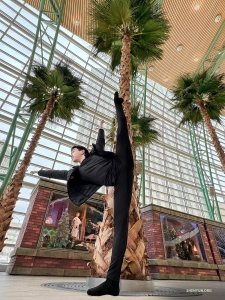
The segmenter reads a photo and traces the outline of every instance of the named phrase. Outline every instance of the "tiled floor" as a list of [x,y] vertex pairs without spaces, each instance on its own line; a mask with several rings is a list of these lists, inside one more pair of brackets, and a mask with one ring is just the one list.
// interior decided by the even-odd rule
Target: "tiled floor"
[[[31,276],[9,275],[0,271],[0,299],[3,300],[43,300],[65,300],[96,299],[100,297],[90,297],[84,292],[61,290],[47,288],[42,286],[40,284],[58,282],[82,282],[86,281],[86,278],[78,277],[80,278],[63,277]],[[225,299],[225,282],[213,281],[195,281],[161,280],[154,280],[154,285],[159,287],[160,286],[176,288],[212,290],[203,292],[200,296],[171,297],[159,296],[150,296],[132,297],[118,296],[117,300],[126,298],[130,299],[142,300],[146,299],[157,300],[173,299],[178,300],[182,299],[187,300],[220,300]],[[112,296],[107,295],[100,298],[104,299],[112,299]]]

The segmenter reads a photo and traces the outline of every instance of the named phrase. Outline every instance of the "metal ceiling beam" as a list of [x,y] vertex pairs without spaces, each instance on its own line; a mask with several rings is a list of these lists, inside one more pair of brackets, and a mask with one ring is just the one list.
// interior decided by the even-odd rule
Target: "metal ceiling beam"
[[[217,41],[221,33],[225,26],[225,20],[220,27],[218,31],[210,45],[206,53],[196,71],[196,74],[200,72],[199,71],[203,68],[204,68],[204,66],[205,62],[210,60],[210,56],[209,58],[210,53],[215,45],[215,44]],[[218,54],[220,55],[219,52]]]
[[[146,64],[144,69],[139,69],[139,72],[136,77],[131,83],[131,101],[132,105],[135,105],[138,98],[141,99],[140,104],[139,111],[142,107],[143,113],[144,116],[146,112],[146,98],[147,80],[148,74],[147,70],[147,66]],[[142,206],[145,206],[146,202],[145,201],[145,147],[142,147],[142,149],[140,149],[142,165],[141,177],[140,181],[139,198],[141,195],[142,201]],[[157,5],[158,9],[161,9],[163,4],[164,0],[154,0]],[[141,73],[144,74],[144,84],[143,82]]]
[[[201,132],[197,135],[195,130],[192,125],[189,128],[189,133],[192,147],[193,155],[200,184],[200,188],[203,194],[209,216],[210,219],[215,220],[222,222],[222,220],[215,190],[209,157],[206,136],[205,128],[204,127],[204,123],[202,123]],[[200,143],[202,140],[202,136],[204,139],[203,141],[204,145],[204,149],[200,149]],[[203,165],[203,159],[207,161]]]
[[209,75],[210,73],[210,75],[214,73],[218,70],[219,66],[221,65],[225,58],[225,47],[222,47],[224,48],[220,51],[219,52],[219,56],[218,54],[217,58],[213,63],[210,69]]
[[[147,66],[146,64],[144,69],[139,69],[139,71],[136,77],[131,82],[131,102],[132,106],[136,105],[139,101],[140,104],[139,109],[139,111],[142,110],[143,117],[144,115],[145,117],[146,109],[146,100],[147,80]],[[146,202],[145,201],[145,147],[141,147],[140,150],[142,166],[140,183],[139,196],[140,197],[141,195],[142,201],[142,206],[145,206]]]
[[157,4],[158,8],[160,8],[160,10],[163,4],[164,0],[155,0],[155,1]]

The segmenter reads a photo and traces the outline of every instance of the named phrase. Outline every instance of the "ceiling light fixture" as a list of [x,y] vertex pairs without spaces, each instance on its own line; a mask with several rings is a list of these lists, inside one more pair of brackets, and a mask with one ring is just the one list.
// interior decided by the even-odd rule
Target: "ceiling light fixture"
[[216,16],[214,21],[217,23],[221,20],[221,15],[220,14]]
[[200,8],[201,4],[199,3],[197,3],[194,7],[194,8],[197,12]]
[[164,79],[164,82],[168,82],[169,80],[168,76],[167,78],[166,76]]
[[149,70],[151,73],[154,69],[154,67],[152,66],[151,67],[150,65]]
[[176,50],[179,52],[182,50],[183,46],[182,45],[178,45]]
[[74,20],[74,24],[78,26],[79,24],[80,26],[80,20],[76,18]]
[[196,56],[194,59],[194,62],[198,62],[199,60],[198,56],[197,58]]

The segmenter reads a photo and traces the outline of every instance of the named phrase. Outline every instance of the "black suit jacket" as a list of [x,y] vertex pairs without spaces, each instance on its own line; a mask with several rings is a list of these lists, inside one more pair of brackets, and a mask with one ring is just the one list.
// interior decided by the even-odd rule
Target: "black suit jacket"
[[[67,181],[67,186],[68,194],[70,199],[75,205],[79,206],[92,196],[101,186],[96,184],[92,183],[86,181],[81,178],[79,170],[79,166],[76,166],[69,170],[40,170],[38,173],[39,176]],[[105,140],[104,131],[103,129],[99,129],[97,140],[95,145],[89,155],[95,155],[96,149],[100,155],[104,155]]]

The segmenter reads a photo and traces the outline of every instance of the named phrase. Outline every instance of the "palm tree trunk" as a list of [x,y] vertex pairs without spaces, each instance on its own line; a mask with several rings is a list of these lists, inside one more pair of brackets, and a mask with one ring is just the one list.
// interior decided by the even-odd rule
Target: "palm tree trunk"
[[221,163],[224,174],[225,172],[225,154],[223,149],[217,136],[216,131],[212,125],[211,121],[210,116],[209,116],[204,104],[204,101],[201,100],[199,104],[199,108],[202,116],[207,128],[212,140],[213,144],[215,148]]
[[137,195],[139,190],[138,183],[138,177],[136,162],[136,150],[134,146],[132,125],[131,120],[131,113],[130,90],[130,65],[131,57],[130,53],[131,47],[131,42],[129,34],[124,34],[122,41],[122,55],[121,59],[120,80],[120,95],[124,100],[123,105],[125,114],[127,119],[127,123],[128,129],[132,150],[134,162],[134,179],[132,196],[130,208],[129,213],[129,226],[127,248],[125,254],[125,259],[122,267],[121,278],[128,279],[139,279],[146,280],[149,275],[149,271],[148,267],[146,250],[145,249],[145,245],[146,239],[143,232],[143,224],[144,220],[142,218],[141,220],[140,203]]
[[105,278],[110,265],[111,258],[112,252],[112,248],[114,232],[113,230],[114,226],[114,211],[113,198],[107,194],[102,196],[105,201],[105,207],[102,221],[100,224],[100,228],[99,233],[96,238],[95,246],[93,252],[93,261],[88,264],[90,268],[92,277],[96,277]]
[[[130,53],[131,45],[130,36],[125,34],[122,40],[122,54],[121,59],[120,78],[119,86],[120,86],[119,96],[123,98],[124,100],[123,104],[124,112],[126,116],[128,129],[130,140],[130,142],[132,146],[132,150],[134,162],[134,167],[136,172],[136,155],[134,145],[133,136],[133,132],[131,120],[131,112],[130,91],[130,79],[131,75],[130,70],[130,63],[131,57]],[[135,176],[134,180],[135,186],[137,189],[136,182],[137,184],[137,179]]]
[[44,112],[43,113],[39,124],[38,125],[33,137],[22,161],[18,169],[7,187],[0,200],[0,253],[4,246],[4,242],[6,233],[9,227],[10,223],[12,219],[13,210],[15,206],[25,175],[27,169],[30,163],[33,154],[46,123],[49,116],[54,106],[58,93],[58,91],[54,91],[52,94]]

